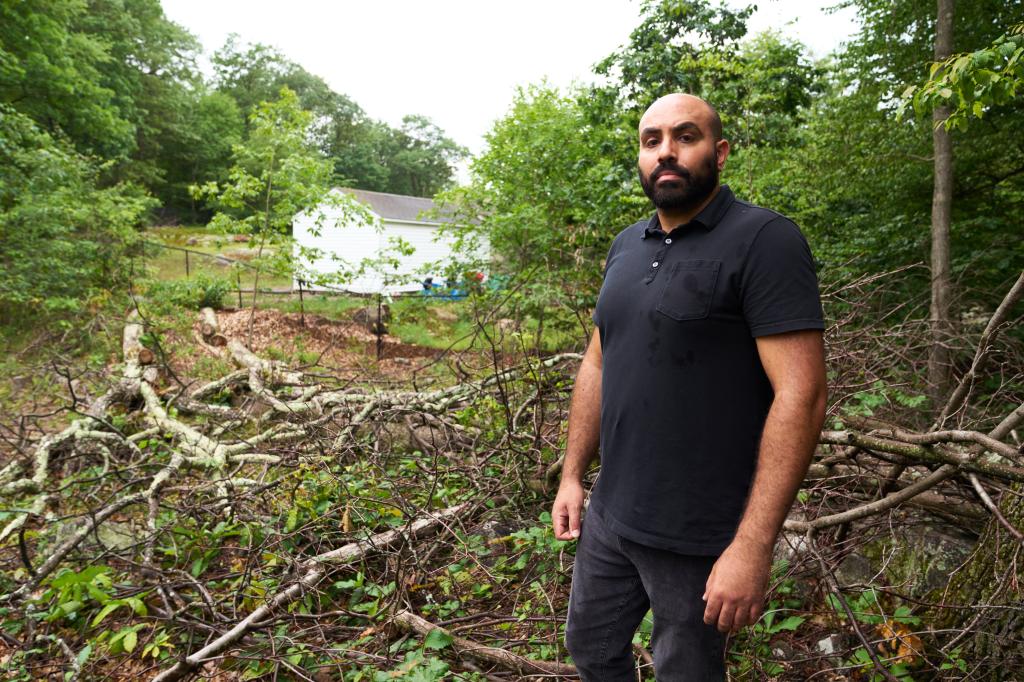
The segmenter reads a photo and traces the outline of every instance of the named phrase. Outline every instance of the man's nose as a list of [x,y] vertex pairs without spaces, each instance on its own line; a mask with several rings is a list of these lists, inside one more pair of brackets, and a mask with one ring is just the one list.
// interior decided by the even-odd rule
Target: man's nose
[[668,160],[676,160],[677,156],[676,148],[673,139],[669,136],[661,141],[657,150],[659,163]]

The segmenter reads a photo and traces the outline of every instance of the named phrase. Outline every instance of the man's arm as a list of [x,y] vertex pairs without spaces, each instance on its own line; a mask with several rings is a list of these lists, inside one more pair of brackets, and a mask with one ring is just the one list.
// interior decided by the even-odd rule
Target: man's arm
[[774,398],[763,429],[755,476],[745,511],[734,539],[715,563],[708,580],[704,597],[706,601],[705,623],[715,624],[722,633],[755,623],[761,615],[775,541],[809,466],[824,421],[826,400],[826,377],[822,333],[816,329],[759,337],[756,341],[760,359],[774,391]]
[[601,397],[602,353],[599,331],[595,329],[577,374],[570,407],[566,452],[564,456],[560,486],[552,510],[552,515],[555,537],[561,540],[569,540],[579,537],[580,519],[584,498],[582,479],[598,449],[600,426]]

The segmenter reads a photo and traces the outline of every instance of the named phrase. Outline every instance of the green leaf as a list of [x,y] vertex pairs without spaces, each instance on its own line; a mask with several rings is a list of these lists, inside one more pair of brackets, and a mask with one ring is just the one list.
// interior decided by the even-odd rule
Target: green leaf
[[108,603],[103,607],[93,620],[91,624],[94,627],[100,623],[111,613],[123,605],[123,601],[117,600]]
[[91,654],[92,650],[92,644],[88,644],[77,654],[76,659],[77,663],[81,666],[85,664]]
[[783,631],[795,631],[805,620],[805,618],[800,616],[791,616],[776,624],[771,630],[773,633]]
[[285,527],[285,532],[290,533],[295,530],[298,522],[298,508],[294,506],[289,509]]
[[70,615],[75,613],[83,606],[83,602],[77,600],[73,600],[67,602],[61,603],[59,608],[67,615]]
[[424,647],[436,650],[442,649],[450,645],[453,640],[452,636],[440,629],[435,629],[430,631],[430,632],[424,640]]
[[148,609],[142,599],[137,597],[129,597],[126,601],[137,615],[144,616],[148,615]]
[[135,630],[131,630],[125,634],[122,640],[122,645],[125,651],[129,653],[133,651],[137,643],[137,633]]

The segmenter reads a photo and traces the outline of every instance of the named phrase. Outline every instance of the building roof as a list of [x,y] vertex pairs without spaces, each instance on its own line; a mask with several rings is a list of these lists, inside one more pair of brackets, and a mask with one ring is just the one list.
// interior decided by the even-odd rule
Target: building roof
[[349,188],[337,188],[341,191],[349,194],[368,206],[383,219],[397,220],[436,224],[452,221],[449,217],[431,214],[436,208],[435,202],[429,198],[417,197]]

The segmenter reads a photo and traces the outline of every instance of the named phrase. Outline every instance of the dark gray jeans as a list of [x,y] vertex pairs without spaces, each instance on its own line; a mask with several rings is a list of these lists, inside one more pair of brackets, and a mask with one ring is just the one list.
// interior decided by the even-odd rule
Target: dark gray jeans
[[566,644],[584,682],[625,682],[636,679],[631,646],[633,635],[649,608],[653,611],[652,645],[657,679],[661,682],[720,682],[725,680],[725,636],[702,621],[705,605],[702,598],[709,573],[717,557],[688,556],[640,545],[618,535],[609,529],[595,512],[590,511],[582,525],[573,572],[568,619],[566,626]]

